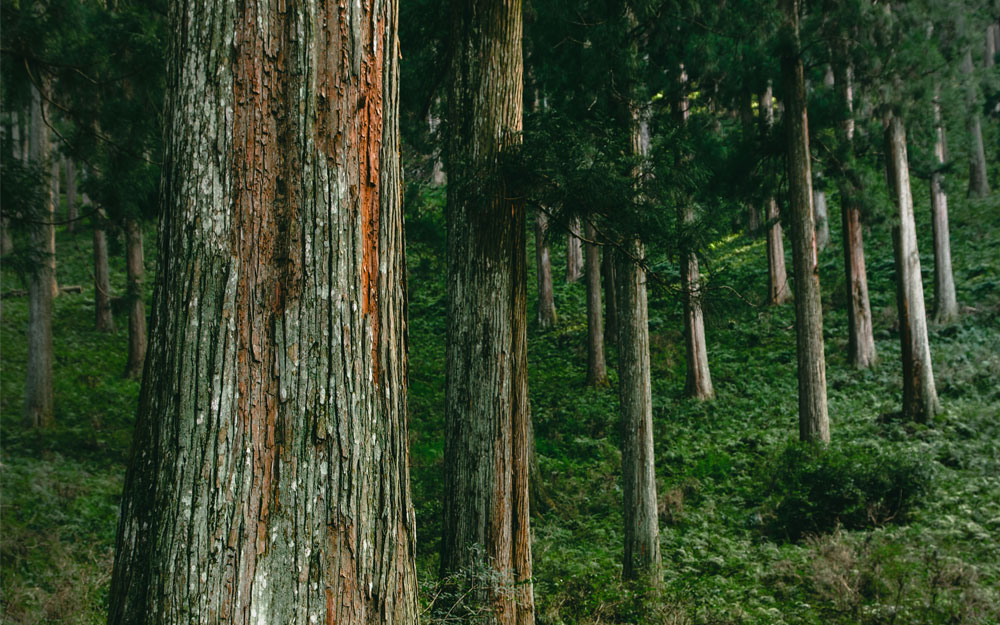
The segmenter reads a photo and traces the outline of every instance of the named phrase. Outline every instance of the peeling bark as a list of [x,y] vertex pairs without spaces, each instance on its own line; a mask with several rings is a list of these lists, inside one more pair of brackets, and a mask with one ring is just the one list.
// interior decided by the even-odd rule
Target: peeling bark
[[536,319],[540,328],[547,328],[555,326],[557,322],[557,315],[555,307],[549,246],[547,239],[548,217],[543,210],[536,210],[534,232],[535,236],[536,270],[538,293]]
[[409,496],[405,377],[405,294],[399,149],[397,3],[390,1],[372,5],[262,0],[240,3],[197,0],[169,3],[171,42],[165,115],[167,124],[157,268],[149,351],[122,504],[111,587],[109,624],[241,623],[412,624],[417,620],[413,509]]
[[602,316],[600,250],[597,244],[591,242],[596,240],[597,233],[592,223],[588,220],[584,224],[586,242],[585,247],[585,273],[587,297],[588,352],[586,385],[594,387],[608,387],[608,381],[604,349],[604,333]]

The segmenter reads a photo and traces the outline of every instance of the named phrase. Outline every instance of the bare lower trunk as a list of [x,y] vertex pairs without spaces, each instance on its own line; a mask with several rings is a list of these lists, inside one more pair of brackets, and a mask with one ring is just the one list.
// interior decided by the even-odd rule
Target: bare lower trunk
[[111,305],[111,298],[110,275],[108,260],[108,252],[103,211],[99,211],[93,218],[93,247],[94,269],[95,305],[95,326],[98,331],[107,332],[113,332],[115,328]]
[[141,375],[147,347],[146,320],[143,292],[144,271],[142,223],[132,218],[127,218],[124,225],[126,242],[127,292],[129,315],[129,348],[126,369],[126,377],[137,378]]
[[[788,285],[783,236],[783,232],[779,207],[774,197],[769,197],[764,205],[765,222],[767,226],[767,233],[766,242],[768,262],[768,302],[772,305],[782,305],[790,299],[791,295]],[[761,97],[761,122],[766,132],[770,132],[774,120],[772,87],[769,85]]]
[[896,205],[898,223],[893,228],[898,311],[902,354],[903,394],[903,414],[906,419],[925,421],[934,416],[939,409],[933,374],[925,309],[908,166],[905,129],[901,118],[894,114],[889,116],[885,133],[885,144],[887,172]]
[[969,182],[968,193],[970,197],[984,198],[990,194],[987,166],[979,109],[980,105],[977,88],[972,82],[973,65],[971,51],[967,51],[962,67],[963,71],[970,82],[967,88],[967,128],[970,140]]
[[[20,139],[19,116],[17,112],[11,112],[9,121],[5,126],[10,147],[10,152],[3,155],[6,158],[17,159],[21,158],[19,147]],[[0,216],[0,256],[5,256],[13,251],[13,239],[10,230],[10,224],[7,216]]]
[[452,39],[455,43],[448,97],[447,302],[444,511],[440,573],[449,582],[469,585],[469,589],[448,600],[449,617],[492,625],[532,625],[534,621],[529,523],[529,475],[526,331],[525,221],[524,202],[510,193],[501,165],[501,154],[519,141],[522,127],[522,26],[520,1],[492,0],[485,3],[459,3],[452,12]]
[[[712,398],[714,394],[709,367],[705,336],[699,268],[697,256],[682,244],[680,255],[680,264],[682,296],[685,323],[684,328],[686,351],[686,375],[685,394],[689,397],[703,400]],[[694,218],[691,208],[684,208],[682,212],[682,220],[689,225]]]
[[[957,318],[959,313],[951,260],[947,196],[942,185],[943,175],[939,169],[933,172],[930,185],[934,250],[934,310],[938,322],[949,322]],[[944,130],[941,120],[941,106],[936,98],[933,105],[936,125],[935,156],[939,168],[944,165],[946,157],[946,146]]]
[[596,242],[596,230],[588,219],[585,223],[585,237],[588,241],[585,245],[585,273],[587,297],[588,346],[587,385],[595,387],[604,387],[608,385],[604,347],[604,333],[602,316],[600,250]]
[[829,442],[830,436],[826,392],[826,378],[822,323],[822,312],[815,227],[812,200],[809,141],[803,63],[798,51],[798,0],[783,0],[787,28],[796,43],[795,49],[786,51],[781,60],[786,100],[786,130],[790,209],[792,220],[793,263],[794,267],[799,405],[799,424],[800,440],[807,441]]
[[614,259],[615,251],[613,247],[605,245],[602,251],[601,269],[604,292],[605,314],[605,332],[612,337],[617,337],[617,324],[618,320],[617,307],[615,269],[615,263]]
[[816,238],[818,251],[822,252],[829,245],[830,239],[829,217],[828,212],[825,192],[820,189],[814,189],[813,194],[814,209],[816,222]]
[[77,222],[79,215],[77,203],[76,172],[75,162],[71,159],[65,159],[66,185],[66,202],[67,230],[73,232],[76,230]]
[[547,328],[555,326],[557,322],[557,315],[555,307],[549,247],[547,237],[548,215],[542,210],[536,210],[535,229],[536,270],[538,294],[536,320],[540,328]]
[[574,216],[569,223],[569,233],[567,236],[567,259],[566,282],[576,282],[582,277],[583,267],[583,255],[580,237],[581,232],[580,225],[580,219]]

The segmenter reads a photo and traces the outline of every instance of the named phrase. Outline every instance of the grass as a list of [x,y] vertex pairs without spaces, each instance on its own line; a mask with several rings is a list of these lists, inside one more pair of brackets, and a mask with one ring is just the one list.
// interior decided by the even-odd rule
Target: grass
[[[901,514],[846,526],[824,511],[824,530],[793,539],[769,530],[781,493],[761,491],[783,456],[797,434],[793,308],[762,306],[766,281],[764,243],[731,236],[706,252],[708,344],[717,399],[702,403],[683,398],[684,365],[680,306],[673,291],[652,291],[650,309],[656,460],[665,583],[652,609],[620,582],[622,516],[614,350],[610,351],[612,390],[585,388],[585,302],[583,285],[555,282],[560,325],[548,332],[529,327],[529,380],[540,471],[545,489],[533,512],[535,588],[539,624],[656,623],[725,624],[1000,623],[1000,384],[1000,214],[995,201],[970,202],[955,195],[951,198],[952,245],[962,318],[954,324],[930,326],[936,380],[945,412],[926,426],[904,423],[891,416],[900,409],[901,384],[888,225],[875,223],[865,238],[879,362],[875,370],[855,371],[846,363],[846,324],[836,196],[830,198],[834,240],[821,257],[831,426],[834,441],[911,459],[928,475],[925,491]],[[104,623],[118,504],[139,384],[123,379],[127,336],[125,311],[116,312],[117,334],[94,332],[89,232],[58,233],[60,283],[83,285],[84,293],[59,296],[54,307],[56,427],[43,432],[24,431],[20,425],[27,312],[24,297],[2,300],[0,422],[2,429],[0,568],[3,623]],[[412,489],[417,512],[418,566],[425,606],[434,594],[441,526],[444,392],[445,275],[442,191],[431,189],[408,206],[407,231],[410,296],[410,390]],[[917,187],[917,213],[927,300],[932,264],[926,188]],[[113,291],[124,294],[124,262],[120,242],[112,242]],[[563,243],[553,242],[555,276],[562,276]],[[3,290],[21,287],[9,268],[3,268]],[[529,263],[529,293],[534,292],[534,273]]]

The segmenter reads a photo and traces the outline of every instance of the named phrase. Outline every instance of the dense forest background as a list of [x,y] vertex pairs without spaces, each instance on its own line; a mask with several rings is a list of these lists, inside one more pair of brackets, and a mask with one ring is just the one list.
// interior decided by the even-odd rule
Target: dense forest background
[[[527,373],[534,451],[530,466],[534,617],[539,625],[587,623],[1000,623],[1000,74],[997,70],[1000,6],[995,2],[913,0],[887,7],[865,0],[804,2],[793,38],[783,3],[689,1],[617,3],[534,0],[523,5],[523,141],[499,163],[527,210]],[[165,1],[2,0],[2,201],[3,235],[0,372],[0,606],[2,623],[106,623],[119,512],[138,405],[149,302],[156,282],[168,32]],[[400,94],[407,309],[409,454],[421,620],[425,623],[489,622],[486,608],[460,604],[465,590],[440,571],[444,535],[448,262],[448,76],[460,51],[446,2],[403,0],[399,4]],[[594,372],[593,302],[587,303],[590,271],[608,303],[607,260],[584,269],[590,241],[602,253],[643,249],[634,259],[648,275],[648,340],[662,582],[654,590],[623,579],[623,430],[619,408],[622,362],[613,330],[605,331],[606,377]],[[790,110],[781,67],[791,45],[804,64],[814,205],[826,207],[816,226],[830,444],[802,441],[792,243],[777,252],[787,268],[787,293],[775,284],[774,237],[789,239],[791,195],[786,134]],[[938,409],[911,414],[904,400],[906,382],[893,229],[899,227],[898,196],[887,183],[892,119],[905,119],[916,233]],[[51,408],[38,419],[27,418],[25,386],[31,387],[30,284],[54,258]],[[859,365],[850,309],[857,295],[845,270],[844,205],[860,214],[874,359]],[[932,203],[945,194],[954,296],[950,304],[938,279],[941,259]],[[702,316],[706,371],[694,370],[689,324],[692,307]],[[632,151],[622,102],[632,102],[643,149]],[[54,257],[37,251],[47,244],[40,224],[54,225]],[[844,80],[851,80],[853,102],[844,104]]]

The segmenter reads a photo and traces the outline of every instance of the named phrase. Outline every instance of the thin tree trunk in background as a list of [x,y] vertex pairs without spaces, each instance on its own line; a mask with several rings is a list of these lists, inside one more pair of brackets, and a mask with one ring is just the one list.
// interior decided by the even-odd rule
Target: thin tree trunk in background
[[[45,209],[41,219],[48,223],[42,227],[46,237],[44,257],[45,261],[49,266],[48,271],[51,294],[52,299],[58,297],[60,293],[56,271],[56,253],[55,230],[56,213],[59,202],[58,169],[57,160],[53,158],[49,128],[46,122],[50,118],[48,102],[34,85],[32,89],[33,99],[37,98],[39,102],[37,108],[33,102],[31,123],[32,141],[38,136],[45,146],[43,152],[33,152],[37,155],[33,159],[43,170],[49,166],[51,176],[48,187],[48,193],[45,197]],[[43,85],[47,89],[47,80]]]
[[126,218],[124,224],[126,243],[127,291],[129,315],[129,349],[125,376],[131,378],[138,378],[142,373],[147,348],[146,319],[143,295],[144,269],[143,236],[140,222],[132,218]]
[[973,80],[973,65],[971,51],[966,52],[962,66],[962,70],[968,82],[967,91],[967,128],[970,140],[969,182],[968,193],[970,197],[984,198],[990,194],[984,144],[979,109],[978,89]]
[[854,133],[852,76],[850,67],[841,63],[836,68],[838,75],[836,82],[841,100],[848,114],[838,129],[843,149],[843,156],[838,178],[838,188],[841,204],[842,232],[846,285],[848,328],[848,359],[854,367],[861,369],[871,367],[876,360],[873,326],[868,290],[860,205],[861,183],[853,164],[853,137]]
[[[107,332],[114,332],[115,328],[111,305],[110,271],[109,271],[107,242],[105,228],[106,219],[102,209],[93,216],[93,246],[94,268],[95,306],[95,326],[98,331]],[[83,202],[87,203],[86,196],[83,196]]]
[[[825,191],[820,188],[814,187],[813,194],[813,200],[816,225],[816,238],[818,251],[821,252],[829,245],[830,239],[829,217],[826,199]],[[816,174],[816,186],[822,184],[821,175]]]
[[[520,141],[523,104],[522,21],[520,0],[491,0],[482,4],[469,1],[456,3],[452,11],[452,40],[455,45],[448,96],[447,303],[444,525],[440,569],[443,579],[455,574],[476,587],[450,607],[454,619],[472,619],[471,611],[485,610],[479,616],[486,625],[532,625],[534,621],[529,523],[529,475],[526,330],[525,219],[524,201],[509,195],[500,162],[502,152]],[[474,578],[488,570],[490,579]]]
[[[4,129],[9,132],[8,136],[10,140],[10,153],[3,156],[14,159],[20,159],[20,136],[19,117],[16,111],[10,114],[9,121]],[[5,216],[0,217],[0,256],[5,256],[13,251],[13,239],[10,230],[10,226],[9,219]]]
[[580,237],[581,231],[579,217],[573,217],[569,223],[569,233],[567,236],[567,259],[566,282],[576,282],[582,277],[583,269],[583,255]]
[[73,232],[76,230],[76,221],[79,216],[78,205],[77,207],[76,169],[75,162],[71,159],[64,159],[66,180],[66,213],[68,222],[67,227],[68,231]]
[[[740,102],[740,116],[742,129],[744,137],[744,141],[748,142],[755,140],[753,136],[754,132],[753,97],[751,91],[747,90],[742,95]],[[762,225],[761,218],[761,210],[753,201],[746,204],[747,218],[747,229],[748,233],[755,234],[759,231]]]
[[593,387],[608,387],[608,382],[604,349],[603,308],[601,298],[601,273],[600,250],[597,244],[591,242],[596,240],[596,230],[590,221],[586,220],[584,224],[585,236],[587,240],[585,244],[585,272],[587,299],[588,345],[587,384]]
[[794,269],[799,400],[799,431],[801,441],[829,442],[830,437],[826,390],[826,378],[822,323],[822,310],[812,198],[808,125],[803,63],[799,51],[799,0],[781,0],[786,20],[785,26],[795,43],[794,48],[786,51],[780,60],[785,93],[787,154],[790,210],[792,218],[793,265]]
[[433,112],[440,106],[440,99],[436,98],[434,103],[428,113],[428,128],[435,145],[432,156],[433,162],[431,177],[431,184],[437,186],[441,186],[447,183],[447,176],[445,172],[441,153],[440,120]]
[[536,271],[538,294],[536,317],[537,322],[540,328],[547,328],[555,326],[557,322],[557,316],[554,299],[550,254],[547,236],[548,217],[544,210],[536,210],[534,230],[535,235]]
[[612,337],[617,337],[617,327],[618,319],[617,310],[616,283],[615,272],[614,249],[610,246],[604,244],[602,252],[601,267],[604,292],[605,314],[605,333]]
[[[780,211],[776,199],[772,196],[766,200],[764,213],[767,226],[767,234],[766,238],[768,263],[768,302],[772,305],[782,305],[790,299],[791,295],[788,285]],[[774,119],[772,87],[769,85],[761,97],[761,115],[760,119],[766,133],[770,133],[773,126]]]
[[957,319],[959,312],[951,260],[947,197],[942,184],[943,175],[941,170],[946,160],[946,145],[944,128],[942,123],[941,106],[938,97],[940,90],[939,85],[935,85],[934,116],[936,131],[934,152],[938,168],[932,173],[930,185],[934,249],[934,308],[937,321],[943,323]]
[[898,224],[893,227],[893,236],[900,335],[902,351],[903,396],[902,412],[905,418],[917,421],[925,421],[934,416],[939,408],[934,381],[927,325],[908,165],[905,128],[899,116],[891,113],[886,121],[885,140],[886,166],[892,194],[896,203]]

